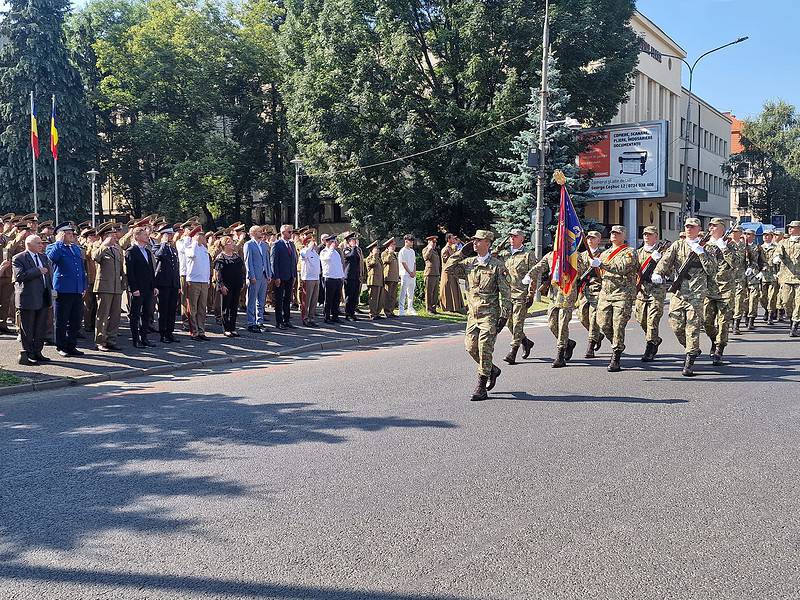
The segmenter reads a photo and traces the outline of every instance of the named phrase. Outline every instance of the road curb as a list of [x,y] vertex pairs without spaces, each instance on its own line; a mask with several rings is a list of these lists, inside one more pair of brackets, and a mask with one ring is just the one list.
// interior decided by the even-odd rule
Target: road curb
[[102,373],[42,380],[4,387],[0,387],[0,396],[8,396],[39,391],[43,391],[110,381],[121,381],[143,376],[165,374],[181,371],[261,360],[295,356],[319,351],[372,345],[405,338],[425,336],[438,333],[448,333],[463,329],[465,323],[450,323],[441,325],[433,325],[376,335],[368,335],[357,337],[345,337],[341,339],[310,343],[278,351],[270,350],[192,361],[185,363],[173,363],[158,365],[151,367],[133,367],[113,370]]

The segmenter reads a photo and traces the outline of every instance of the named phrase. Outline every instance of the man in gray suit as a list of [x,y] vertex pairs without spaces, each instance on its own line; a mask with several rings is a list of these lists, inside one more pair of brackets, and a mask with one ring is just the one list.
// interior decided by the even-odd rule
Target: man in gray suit
[[266,295],[269,283],[272,276],[272,270],[270,260],[270,248],[263,240],[263,229],[258,226],[252,226],[249,231],[251,239],[246,242],[243,247],[243,258],[246,266],[247,306],[248,331],[255,333],[261,333],[264,323]]
[[26,251],[15,254],[12,259],[13,277],[15,289],[15,299],[20,327],[19,331],[22,345],[19,360],[19,365],[34,366],[50,360],[42,355],[46,332],[47,314],[50,309],[52,297],[52,268],[49,260],[43,252],[44,246],[40,237],[36,235],[29,235],[25,240]]

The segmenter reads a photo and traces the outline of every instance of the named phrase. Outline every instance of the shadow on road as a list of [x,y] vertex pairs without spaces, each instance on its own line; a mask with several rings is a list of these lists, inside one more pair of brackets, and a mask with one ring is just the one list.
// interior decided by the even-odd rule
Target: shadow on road
[[155,532],[199,529],[200,522],[158,504],[158,498],[203,497],[231,498],[252,493],[263,495],[270,482],[264,480],[257,491],[224,476],[180,474],[172,465],[177,461],[191,461],[202,472],[202,462],[215,458],[216,447],[235,445],[274,447],[306,442],[332,444],[346,442],[348,431],[378,432],[392,428],[455,428],[453,422],[384,416],[359,416],[346,411],[318,407],[312,402],[266,402],[259,404],[246,403],[228,395],[146,392],[138,386],[121,391],[113,385],[87,389],[85,398],[68,397],[48,402],[46,396],[0,407],[0,447],[2,466],[0,477],[0,560],[10,560],[31,549],[67,550],[78,546],[84,538],[116,530]]
[[685,404],[689,401],[682,399],[663,399],[647,398],[625,397],[611,397],[607,398],[594,396],[590,397],[586,396],[536,396],[523,392],[501,392],[490,394],[490,400],[516,400],[542,402],[579,403],[583,402],[618,403],[651,404]]

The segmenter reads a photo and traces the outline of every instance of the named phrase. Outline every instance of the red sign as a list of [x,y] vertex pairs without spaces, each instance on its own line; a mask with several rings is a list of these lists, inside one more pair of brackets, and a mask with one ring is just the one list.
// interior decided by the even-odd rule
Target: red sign
[[578,159],[578,165],[581,172],[587,172],[591,171],[595,177],[609,177],[611,173],[610,159],[611,157],[611,136],[609,131],[603,131],[592,135],[588,138],[594,140],[586,152],[579,154]]

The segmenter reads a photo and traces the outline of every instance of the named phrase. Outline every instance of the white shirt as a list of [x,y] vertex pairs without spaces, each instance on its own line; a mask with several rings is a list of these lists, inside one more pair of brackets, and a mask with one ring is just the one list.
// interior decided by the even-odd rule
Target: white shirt
[[321,261],[320,257],[313,246],[306,246],[300,252],[300,257],[302,261],[301,266],[301,280],[319,280],[321,269]]
[[[406,266],[408,270],[414,273],[416,270],[416,255],[413,249],[404,246],[398,253],[398,260],[400,264]],[[400,271],[401,277],[410,278],[412,277],[401,265]]]
[[482,256],[478,256],[477,261],[483,266],[485,266],[488,262],[491,257],[491,253],[487,253],[486,255]]
[[210,257],[207,249],[203,246],[198,244],[194,239],[186,243],[184,249],[186,260],[186,281],[196,283],[204,283],[208,284],[210,281]]
[[185,247],[188,241],[188,238],[181,237],[175,244],[178,255],[179,267],[179,276],[186,276],[186,262]]
[[[44,266],[38,254],[28,251],[28,252],[37,268],[40,268]],[[47,285],[46,275],[42,273],[42,279],[46,289]]]
[[322,267],[322,273],[324,278],[341,279],[345,277],[340,254],[332,245],[322,250],[320,254],[320,258]]

